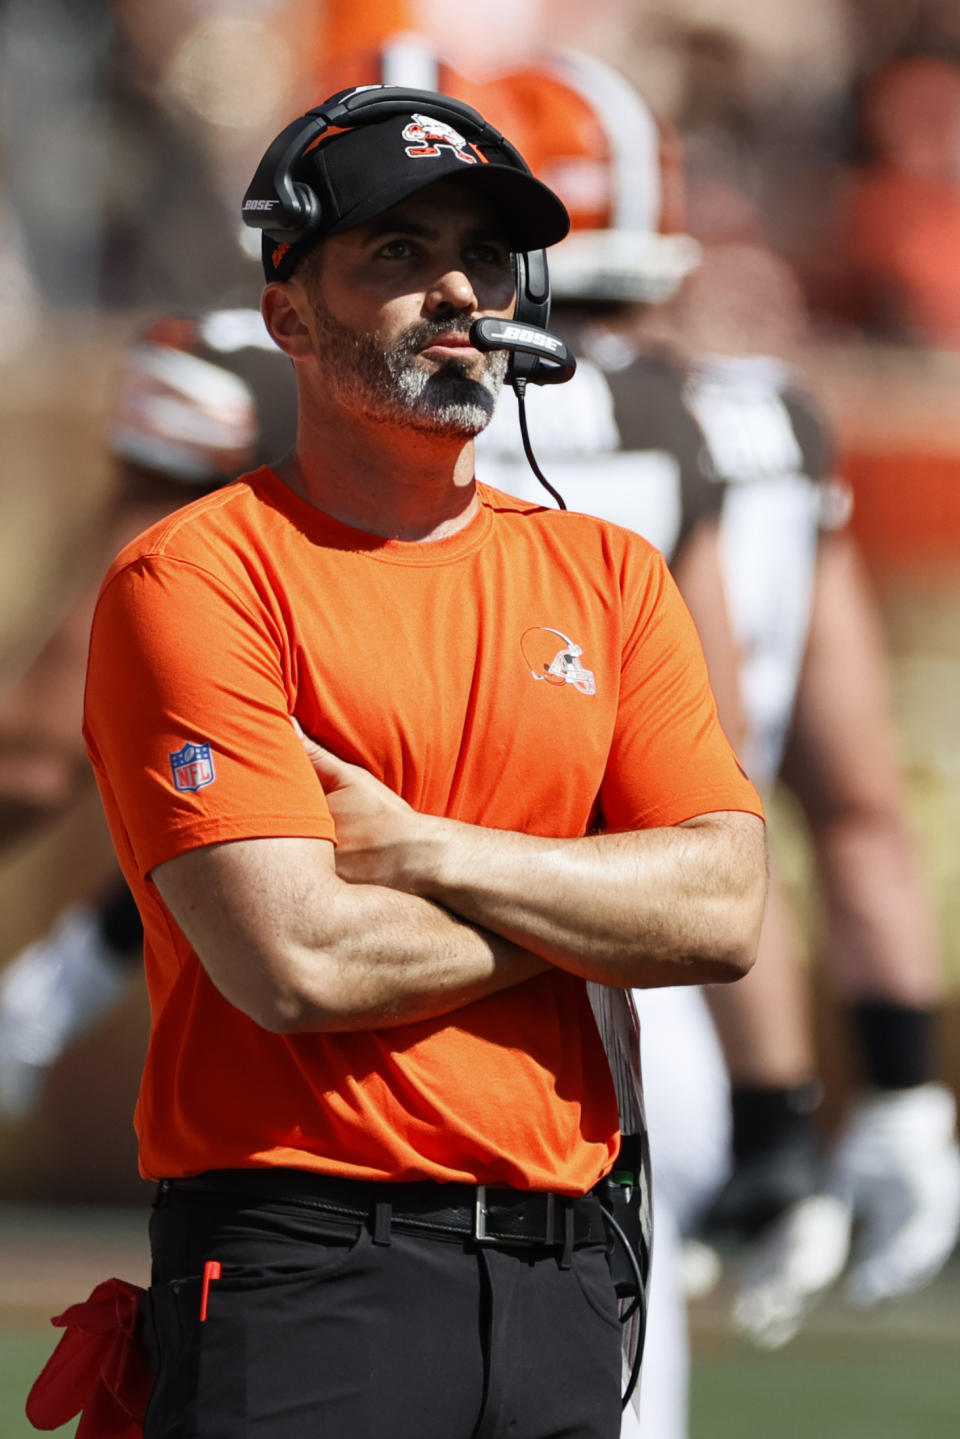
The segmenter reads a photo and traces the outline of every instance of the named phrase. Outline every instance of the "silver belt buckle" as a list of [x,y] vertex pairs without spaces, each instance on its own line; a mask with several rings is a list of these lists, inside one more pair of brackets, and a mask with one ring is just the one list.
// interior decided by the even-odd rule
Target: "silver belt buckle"
[[487,1185],[477,1185],[474,1205],[474,1217],[472,1238],[478,1243],[498,1243],[503,1245],[520,1247],[539,1244],[554,1245],[560,1242],[557,1223],[557,1198],[553,1192],[547,1192],[545,1196],[544,1233],[528,1236],[489,1236],[487,1230]]
[[479,1243],[483,1243],[487,1238],[486,1228],[487,1210],[487,1187],[483,1185],[477,1185],[474,1206],[474,1221],[472,1238]]

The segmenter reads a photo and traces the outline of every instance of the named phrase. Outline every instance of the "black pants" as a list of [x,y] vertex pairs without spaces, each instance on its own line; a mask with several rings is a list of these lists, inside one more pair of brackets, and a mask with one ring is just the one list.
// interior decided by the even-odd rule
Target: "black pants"
[[[161,1191],[151,1221],[153,1279],[146,1303],[145,1331],[156,1374],[143,1439],[500,1439],[616,1439],[619,1434],[620,1333],[616,1304],[603,1245],[593,1241],[574,1249],[568,1269],[553,1250],[486,1247],[464,1240],[423,1237],[393,1230],[387,1243],[375,1242],[368,1225],[319,1215],[292,1203]],[[208,1281],[206,1319],[200,1320],[204,1264],[219,1260],[222,1277]]]

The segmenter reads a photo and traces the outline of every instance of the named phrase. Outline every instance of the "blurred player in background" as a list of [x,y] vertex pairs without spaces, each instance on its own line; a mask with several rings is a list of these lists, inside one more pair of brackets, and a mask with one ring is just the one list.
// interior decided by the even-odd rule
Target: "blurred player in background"
[[[291,368],[270,340],[258,311],[226,310],[159,319],[138,335],[121,355],[105,440],[116,471],[109,512],[100,526],[88,569],[93,576],[17,684],[0,698],[0,852],[67,809],[92,778],[79,729],[89,627],[102,572],[114,553],[143,529],[185,503],[224,484],[242,470],[284,452],[296,429],[295,395]],[[39,1100],[44,1078],[67,1046],[100,1019],[140,972],[142,929],[136,908],[118,872],[115,886],[106,893],[68,907],[48,934],[31,944],[0,971],[0,1119],[25,1120]]]
[[[867,1302],[928,1278],[949,1250],[956,1227],[956,1160],[951,1096],[920,1081],[937,1073],[932,1016],[938,1002],[937,945],[904,821],[877,615],[855,548],[845,535],[821,535],[810,632],[785,771],[795,791],[805,793],[825,902],[827,963],[847,1013],[854,1067],[876,1099],[850,1127],[866,1245],[876,1250],[876,1262],[853,1267],[850,1291]],[[867,84],[863,97],[875,161],[845,218],[860,222],[863,247],[851,263],[840,234],[818,221],[820,244],[841,271],[839,314],[873,300],[855,313],[892,333],[930,338],[933,330],[905,319],[909,294],[914,315],[937,316],[944,338],[951,317],[949,217],[956,212],[957,65],[911,59]],[[749,380],[749,354],[770,344],[770,318],[792,313],[794,334],[803,321],[792,276],[742,228],[728,226],[670,309],[687,349],[727,351],[720,368]],[[783,1054],[777,1067],[776,1007],[762,1008],[746,991],[741,997],[752,1025],[745,1033],[734,1020],[727,1045],[738,1082],[737,1111],[741,1156],[754,1152],[757,1167],[723,1196],[713,1219],[723,1223],[744,1209],[748,1191],[755,1195],[757,1221],[790,1167],[788,1146],[814,1149],[810,1090],[771,1094],[776,1072],[787,1087]],[[771,1292],[762,1285],[747,1294],[740,1317],[771,1343],[790,1334],[816,1282],[816,1264]],[[709,385],[701,415],[713,432],[726,430],[725,451],[745,429],[742,406],[723,405],[721,387]],[[791,1234],[786,1226],[772,1255],[772,1279],[786,1280],[782,1249]],[[741,194],[725,216],[746,212],[757,234],[756,207]],[[782,138],[774,152],[790,186],[797,183]],[[774,972],[766,959],[753,971],[752,989]],[[886,288],[878,287],[877,261],[886,261]],[[913,511],[924,502],[915,493],[903,502]],[[788,1118],[783,1098],[801,1112]],[[800,1247],[810,1258],[816,1242]]]
[[[757,1342],[772,1347],[793,1335],[809,1305],[847,1263],[853,1218],[861,1227],[846,1286],[853,1301],[866,1305],[920,1286],[933,1277],[952,1249],[960,1222],[960,1178],[953,1095],[937,1082],[936,1018],[940,992],[938,946],[905,817],[879,621],[859,555],[846,527],[850,505],[843,487],[832,482],[831,439],[818,410],[793,391],[788,366],[767,356],[791,351],[806,322],[798,290],[787,268],[761,245],[735,240],[707,249],[706,262],[679,294],[673,320],[691,345],[715,351],[689,368],[687,398],[703,429],[713,470],[728,481],[723,525],[726,589],[742,655],[741,678],[748,732],[744,761],[763,787],[780,775],[802,805],[816,862],[823,913],[822,962],[846,1031],[858,1093],[827,1156],[820,1157],[814,1114],[819,1086],[805,1022],[810,998],[796,984],[801,943],[792,917],[775,895],[768,911],[764,971],[738,1004],[728,1005],[717,991],[710,997],[733,1079],[734,1172],[706,1219],[707,1228],[752,1239],[735,1318]],[[810,504],[796,478],[786,485],[788,450],[775,467],[777,425],[771,394],[781,394],[805,469],[824,478],[814,499],[814,545],[802,518]],[[822,1192],[802,1199],[804,1168]],[[768,481],[778,467],[784,474],[775,489]]]
[[832,282],[835,311],[882,334],[934,346],[957,348],[960,343],[960,283],[955,258],[960,232],[960,67],[956,56],[918,55],[894,60],[866,80],[859,105],[865,163],[852,172],[841,187],[827,229],[831,248],[818,261]]
[[[504,81],[529,116],[528,145],[539,173],[565,197],[575,229],[552,258],[556,324],[583,360],[577,378],[562,391],[531,397],[532,442],[568,504],[636,527],[663,547],[701,631],[723,717],[754,779],[768,789],[781,771],[803,805],[816,855],[826,913],[825,968],[849,1019],[863,1086],[827,1156],[815,1125],[818,1085],[801,940],[780,884],[773,885],[756,971],[734,992],[708,995],[732,1080],[733,1172],[711,1206],[708,1201],[725,1176],[725,1075],[700,996],[675,990],[639,995],[658,1227],[641,1411],[648,1439],[678,1439],[685,1431],[685,1340],[670,1226],[690,1234],[707,1213],[710,1227],[747,1241],[736,1320],[761,1345],[783,1343],[848,1259],[853,1218],[863,1225],[849,1280],[851,1297],[866,1303],[916,1287],[931,1278],[952,1249],[960,1219],[960,1179],[953,1097],[937,1080],[934,1026],[939,995],[937,949],[904,818],[877,619],[855,549],[844,527],[850,507],[832,479],[832,455],[822,419],[785,364],[764,352],[793,338],[802,319],[796,286],[769,251],[710,252],[697,279],[693,241],[669,230],[678,174],[651,114],[619,76],[587,57],[566,55]],[[480,442],[478,465],[503,488],[528,495],[529,482],[499,417]],[[654,337],[667,327],[654,307],[677,293],[670,349]]]

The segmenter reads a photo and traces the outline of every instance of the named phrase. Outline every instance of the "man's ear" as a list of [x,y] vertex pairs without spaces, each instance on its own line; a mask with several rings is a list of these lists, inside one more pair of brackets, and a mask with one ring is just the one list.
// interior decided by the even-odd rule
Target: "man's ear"
[[279,348],[293,360],[313,355],[312,337],[307,318],[311,313],[311,307],[301,287],[294,281],[268,283],[261,296],[261,312],[268,331]]

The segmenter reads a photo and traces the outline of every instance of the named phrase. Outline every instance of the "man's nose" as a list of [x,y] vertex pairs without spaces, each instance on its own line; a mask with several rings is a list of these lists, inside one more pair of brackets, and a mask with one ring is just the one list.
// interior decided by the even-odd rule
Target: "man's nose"
[[464,270],[459,268],[451,268],[436,278],[426,293],[424,305],[425,313],[433,315],[441,315],[445,313],[459,313],[465,311],[475,311],[479,308],[477,298],[471,280]]

